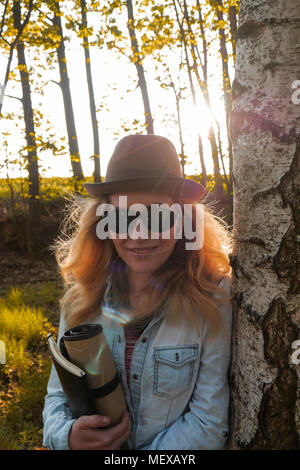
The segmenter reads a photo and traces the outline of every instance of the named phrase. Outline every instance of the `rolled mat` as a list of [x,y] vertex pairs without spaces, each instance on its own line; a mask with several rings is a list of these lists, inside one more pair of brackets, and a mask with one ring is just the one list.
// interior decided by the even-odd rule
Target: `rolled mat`
[[109,416],[111,420],[108,427],[114,426],[120,422],[124,411],[127,408],[122,388],[120,383],[120,379],[115,367],[114,361],[101,324],[84,324],[70,329],[66,331],[61,339],[60,346],[63,353],[67,353],[68,359],[86,372],[89,386],[95,399],[96,407],[99,414]]

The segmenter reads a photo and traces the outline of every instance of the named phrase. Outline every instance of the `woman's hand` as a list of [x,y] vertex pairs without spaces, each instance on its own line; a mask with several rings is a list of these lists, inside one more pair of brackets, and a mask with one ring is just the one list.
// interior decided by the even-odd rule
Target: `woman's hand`
[[101,415],[82,416],[73,423],[69,436],[69,448],[72,450],[119,450],[122,443],[129,437],[131,424],[130,413],[125,410],[120,423],[108,429],[101,430],[99,428],[107,426],[110,421],[109,417]]

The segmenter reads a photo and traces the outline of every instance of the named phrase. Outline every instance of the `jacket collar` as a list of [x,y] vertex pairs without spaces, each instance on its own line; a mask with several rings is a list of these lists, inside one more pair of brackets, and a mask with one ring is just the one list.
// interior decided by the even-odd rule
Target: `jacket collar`
[[[118,316],[119,317],[124,319],[124,322],[128,321],[129,317],[127,317],[119,312],[117,308],[114,304],[111,298],[112,275],[110,274],[109,274],[106,281],[105,286],[105,291],[102,302],[102,306],[109,312],[109,316],[113,317],[117,317],[115,319],[116,321]],[[160,312],[151,320],[148,326],[152,325],[165,316],[165,308],[162,308]],[[122,320],[121,323],[123,323]]]

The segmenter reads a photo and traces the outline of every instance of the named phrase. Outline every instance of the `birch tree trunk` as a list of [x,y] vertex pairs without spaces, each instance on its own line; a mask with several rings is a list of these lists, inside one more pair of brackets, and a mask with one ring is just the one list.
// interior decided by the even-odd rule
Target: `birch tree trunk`
[[138,76],[138,81],[142,96],[145,114],[145,121],[147,134],[154,134],[154,124],[150,105],[150,101],[144,69],[136,35],[134,21],[134,17],[132,0],[126,0],[127,11],[128,17],[128,29],[131,43],[131,47],[133,55],[134,64],[135,64]]
[[[29,22],[33,7],[33,0],[29,1],[27,13],[25,17],[23,22],[20,21],[19,28],[15,38],[13,42],[9,43],[3,34],[4,25],[6,20],[6,16],[8,7],[8,0],[6,0],[2,17],[1,21],[0,32],[0,42],[1,40],[9,46],[9,55],[7,63],[4,81],[2,85],[0,83],[0,114],[1,116],[5,92],[6,87],[9,79],[9,74],[14,51],[14,49],[18,41],[21,36],[24,29]],[[14,1],[14,9],[15,7],[15,3]]]
[[[191,92],[193,100],[194,106],[197,107],[196,93],[193,81],[192,74],[192,67],[190,63],[188,52],[188,48],[185,34],[182,22],[179,17],[178,8],[177,10],[176,0],[173,0],[173,3],[176,14],[176,17],[180,32],[181,42],[185,55],[187,69],[189,80]],[[206,188],[207,176],[207,172],[205,163],[204,158],[203,146],[202,137],[199,131],[197,136],[198,140],[198,148],[200,160],[201,172],[201,184]]]
[[[36,138],[33,109],[31,95],[30,77],[27,68],[24,44],[19,35],[19,39],[16,46],[17,50],[18,65],[20,74],[22,91],[22,103],[24,115],[25,129],[25,134],[27,146],[27,164],[29,188],[29,207],[26,228],[28,239],[27,241],[29,250],[32,250],[34,243],[38,240],[41,221],[40,194],[39,168],[38,161]],[[21,7],[20,2],[15,0],[13,4],[13,21],[15,29],[19,32],[21,28]]]
[[71,96],[70,83],[67,66],[67,62],[65,50],[64,37],[62,26],[60,6],[58,0],[55,3],[53,23],[57,28],[57,32],[61,39],[57,49],[57,57],[60,74],[60,82],[59,84],[62,92],[65,112],[66,124],[70,153],[71,163],[73,175],[75,182],[74,186],[76,192],[78,188],[78,182],[84,179],[80,155],[73,108],[73,104]]
[[232,47],[233,59],[235,64],[236,54],[236,43],[237,23],[237,10],[236,6],[230,6],[228,10],[228,17],[230,28],[230,39]]
[[[203,58],[202,60],[192,28],[186,0],[183,0],[183,6],[184,18],[188,28],[190,39],[188,40],[193,61],[193,64],[191,68],[195,74],[198,86],[202,93],[206,105],[209,110],[212,111],[211,104],[208,83],[208,72],[207,49],[207,43],[205,35],[205,28],[203,24],[201,7],[199,1],[197,6],[200,22],[203,50]],[[212,123],[210,123],[208,131],[208,139],[210,144],[212,157],[214,168],[214,175],[216,182],[215,194],[217,198],[222,198],[223,188],[220,174],[220,170],[218,148]],[[198,67],[198,59],[202,69],[202,77],[200,77],[200,73]]]
[[300,232],[299,186],[300,128],[299,112],[300,106],[292,97],[295,92],[292,87],[293,82],[300,79],[300,3],[295,0],[242,0],[237,37],[236,75],[233,86],[233,107],[231,117],[231,132],[234,154],[233,176],[234,188],[234,246],[231,262],[233,269],[234,316],[233,327],[233,346],[230,376],[232,398],[231,403],[229,449],[300,449],[300,364],[294,364],[292,343],[300,338],[300,297],[299,252],[297,248]]
[[224,9],[223,0],[214,0],[211,2],[215,9],[215,13],[218,20],[218,30],[220,49],[220,53],[222,64],[222,73],[223,91],[225,111],[226,120],[226,124],[228,144],[229,168],[229,186],[230,212],[233,212],[233,197],[232,192],[233,187],[232,182],[232,176],[233,158],[232,145],[229,133],[229,117],[231,109],[231,94],[232,92],[230,79],[228,63],[228,54],[226,40],[226,33],[224,27],[224,18],[223,11]]
[[90,107],[90,112],[93,132],[94,152],[93,156],[94,166],[93,178],[94,182],[101,182],[100,157],[100,147],[98,127],[95,99],[94,88],[92,76],[90,53],[89,40],[87,32],[88,27],[87,18],[87,9],[86,0],[81,0],[80,3],[81,9],[81,13],[83,32],[83,45],[85,57],[85,65],[87,80],[89,97]]

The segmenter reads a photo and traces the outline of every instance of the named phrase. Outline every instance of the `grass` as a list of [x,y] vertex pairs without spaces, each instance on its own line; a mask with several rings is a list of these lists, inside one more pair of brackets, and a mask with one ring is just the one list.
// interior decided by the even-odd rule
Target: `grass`
[[[62,197],[66,193],[74,193],[74,181],[72,177],[41,177],[40,180],[40,192],[41,198],[45,201],[49,202]],[[11,191],[12,189],[15,195],[21,195],[26,198],[29,191],[28,179],[22,178],[14,178],[10,179],[4,178],[0,178],[0,200],[9,200],[11,197]],[[86,177],[84,182],[92,182],[92,177]]]
[[1,316],[0,321],[0,338],[6,345],[6,365],[0,365],[0,445],[7,449],[38,449],[42,447],[42,412],[48,379],[50,374],[51,362],[47,349],[46,335],[50,332],[57,334],[57,328],[52,325],[45,313],[43,305],[52,304],[57,289],[48,282],[35,288],[31,286],[21,288],[11,287],[4,297],[0,299]]
[[[9,218],[19,225],[24,224],[29,212],[29,202],[30,198],[29,191],[29,183],[27,178],[0,178],[0,221]],[[40,181],[39,196],[36,196],[40,201],[41,214],[45,215],[49,222],[56,218],[56,214],[60,212],[66,202],[74,193],[74,178],[53,177],[47,178],[42,177]],[[86,197],[87,193],[81,184],[87,182],[92,182],[92,177],[88,177],[78,185],[77,191]],[[21,234],[21,238],[24,238],[24,234]]]
[[[63,197],[66,194],[74,193],[74,179],[71,177],[42,177],[40,180],[40,197],[43,202],[52,202]],[[12,193],[13,192],[16,203],[22,207],[22,198],[24,202],[28,196],[29,190],[28,179],[18,177],[10,179],[4,178],[0,178],[0,201],[11,201]],[[216,182],[214,175],[207,175],[207,191],[213,191]],[[193,179],[194,181],[201,182],[201,175],[186,175],[186,179]],[[92,177],[86,177],[82,183],[93,182]],[[80,192],[85,195],[88,195],[82,186]],[[226,193],[226,187],[224,179],[222,177],[222,183]]]

